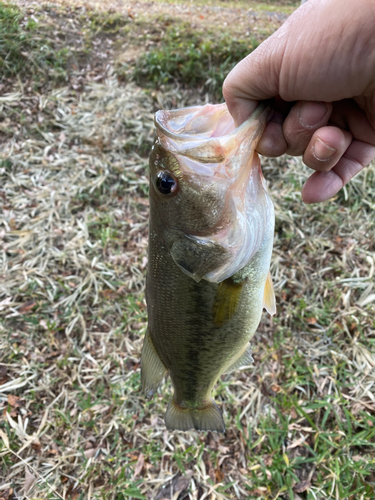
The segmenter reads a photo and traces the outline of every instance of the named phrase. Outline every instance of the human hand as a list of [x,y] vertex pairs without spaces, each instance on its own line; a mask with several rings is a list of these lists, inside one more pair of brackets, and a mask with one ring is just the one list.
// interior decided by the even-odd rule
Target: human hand
[[302,198],[307,204],[324,201],[332,197],[355,175],[371,162],[375,157],[375,2],[371,0],[309,0],[290,16],[284,25],[234,68],[224,81],[223,94],[229,110],[238,125],[248,118],[259,100],[274,98],[274,112],[257,147],[260,154],[267,156],[279,156],[285,153],[296,156],[303,155],[304,164],[317,171],[309,177],[302,190]]

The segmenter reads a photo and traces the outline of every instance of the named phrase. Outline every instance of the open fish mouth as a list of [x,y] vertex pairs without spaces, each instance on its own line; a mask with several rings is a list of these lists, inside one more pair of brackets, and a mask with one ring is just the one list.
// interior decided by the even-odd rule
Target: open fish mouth
[[226,104],[198,106],[178,110],[158,111],[154,117],[160,146],[177,158],[182,177],[193,180],[199,186],[221,184],[226,201],[223,205],[225,209],[221,220],[227,221],[219,231],[217,224],[212,226],[208,234],[185,234],[189,239],[193,239],[200,248],[219,245],[230,255],[221,266],[206,273],[202,278],[214,282],[220,282],[232,276],[244,266],[259,249],[263,240],[270,204],[261,170],[259,158],[255,150],[270,115],[270,108],[267,102],[262,102],[243,124],[236,128],[233,119],[229,113]]

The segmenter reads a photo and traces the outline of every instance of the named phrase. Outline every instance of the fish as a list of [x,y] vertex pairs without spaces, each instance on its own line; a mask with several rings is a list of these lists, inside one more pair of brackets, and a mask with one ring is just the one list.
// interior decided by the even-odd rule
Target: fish
[[165,415],[165,424],[168,430],[226,431],[222,413],[212,397],[214,387],[221,376],[253,361],[249,342],[257,330],[264,306],[271,315],[276,312],[275,297],[270,270],[275,218],[273,204],[267,190],[256,148],[270,115],[270,106],[263,101],[245,122],[237,128],[225,104],[209,104],[173,110],[160,110],[155,115],[156,138],[149,159],[150,184],[149,189],[149,202],[150,210],[146,294],[148,325],[141,353],[141,385],[147,398],[151,398],[168,373],[175,389]]

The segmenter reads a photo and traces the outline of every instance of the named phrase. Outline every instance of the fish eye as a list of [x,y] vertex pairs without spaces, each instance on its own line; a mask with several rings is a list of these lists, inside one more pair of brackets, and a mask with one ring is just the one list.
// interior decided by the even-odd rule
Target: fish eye
[[175,178],[169,173],[164,171],[158,173],[156,181],[156,186],[160,193],[168,195],[174,193],[177,189],[177,182]]

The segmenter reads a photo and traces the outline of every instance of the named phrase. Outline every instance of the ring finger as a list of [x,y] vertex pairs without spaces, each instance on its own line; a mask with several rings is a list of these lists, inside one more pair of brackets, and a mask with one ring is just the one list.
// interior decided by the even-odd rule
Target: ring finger
[[349,132],[333,126],[325,126],[315,131],[303,155],[303,162],[309,167],[317,171],[329,171],[337,164],[342,156],[348,148],[352,141],[352,134]]

